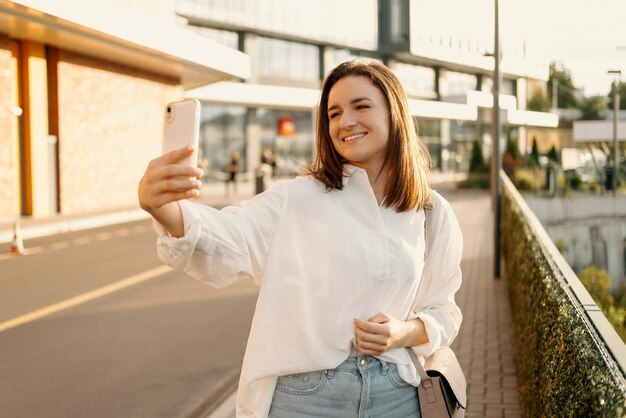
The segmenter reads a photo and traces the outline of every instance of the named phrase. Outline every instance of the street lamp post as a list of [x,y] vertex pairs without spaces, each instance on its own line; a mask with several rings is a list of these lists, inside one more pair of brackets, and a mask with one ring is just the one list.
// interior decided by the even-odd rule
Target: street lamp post
[[494,204],[494,279],[500,279],[500,233],[501,209],[501,188],[499,175],[500,167],[500,154],[499,145],[501,129],[500,112],[499,97],[501,77],[500,70],[500,53],[499,30],[499,9],[498,0],[494,0],[495,12],[494,45],[493,105],[492,112],[492,168],[491,172],[492,176],[492,192]]
[[614,197],[617,193],[619,169],[619,162],[618,153],[619,149],[618,144],[618,119],[620,103],[620,98],[621,70],[609,70],[608,73],[616,76],[613,85],[614,116],[613,119],[613,154],[614,160],[613,164],[612,187],[612,193]]

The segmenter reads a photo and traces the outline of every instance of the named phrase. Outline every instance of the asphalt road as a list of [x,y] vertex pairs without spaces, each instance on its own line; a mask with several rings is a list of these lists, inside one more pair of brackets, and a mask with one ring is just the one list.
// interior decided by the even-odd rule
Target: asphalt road
[[30,240],[25,243],[30,255],[18,256],[0,253],[0,418],[38,417],[58,418],[81,417],[156,417],[198,417],[213,407],[235,388],[257,295],[257,287],[247,280],[225,289],[216,290],[196,280],[164,268],[156,256],[155,237],[150,221],[136,222]]

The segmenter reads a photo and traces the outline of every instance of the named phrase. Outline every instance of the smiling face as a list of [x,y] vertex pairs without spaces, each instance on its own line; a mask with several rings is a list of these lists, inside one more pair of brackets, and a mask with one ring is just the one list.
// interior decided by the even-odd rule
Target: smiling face
[[329,133],[335,150],[349,163],[364,169],[369,173],[377,174],[384,164],[389,136],[389,106],[385,97],[376,85],[365,76],[346,76],[337,81],[329,92],[327,113],[329,121]]

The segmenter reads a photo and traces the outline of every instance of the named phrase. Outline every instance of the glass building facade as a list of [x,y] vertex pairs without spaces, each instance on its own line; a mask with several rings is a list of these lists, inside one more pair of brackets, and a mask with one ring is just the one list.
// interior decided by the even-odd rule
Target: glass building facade
[[[331,0],[302,1],[280,0],[178,0],[176,5],[177,13],[185,17],[191,17],[196,20],[201,20],[212,26],[253,28],[260,33],[273,33],[279,38],[289,37],[305,39],[315,42],[344,45],[350,48],[369,50],[376,50],[378,45],[378,0],[343,1]],[[356,9],[359,13],[359,19],[346,19],[345,17],[354,15]]]
[[321,75],[319,71],[320,65],[319,48],[313,45],[306,44],[264,37],[257,38],[257,46],[258,60],[257,65],[258,73],[257,73],[259,81],[272,82],[283,82],[286,80],[319,83]]
[[436,83],[436,71],[432,68],[399,62],[395,62],[391,67],[394,72],[402,83],[409,97],[431,99],[437,98]]
[[207,166],[205,170],[205,180],[218,179],[222,177],[219,173],[224,173],[230,161],[231,151],[239,151],[241,166],[245,166],[247,161],[246,150],[246,137],[247,111],[246,107],[213,105],[203,105],[201,110],[200,147],[207,162]]
[[[435,107],[440,111],[417,118],[419,135],[431,154],[434,168],[446,171],[467,171],[474,139],[481,140],[485,151],[491,150],[490,112],[480,103],[476,120],[455,119],[459,106],[468,105],[468,93],[472,91],[491,93],[493,82],[484,60],[492,60],[484,55],[493,45],[492,32],[485,23],[479,24],[466,18],[478,8],[489,15],[489,0],[470,0],[462,5],[451,0],[436,2],[424,0],[319,0],[315,2],[286,0],[177,0],[177,13],[188,20],[199,33],[223,44],[240,49],[252,58],[252,76],[243,84],[312,89],[319,89],[324,76],[339,63],[358,57],[376,59],[388,65],[399,78],[410,99],[445,102]],[[210,166],[217,171],[224,167],[231,151],[237,148],[245,160],[249,171],[254,169],[260,153],[270,149],[284,165],[284,174],[293,174],[297,169],[311,162],[315,146],[314,108],[304,109],[302,105],[264,105],[262,100],[240,107],[220,105],[218,97],[203,104],[203,146],[211,157]],[[518,97],[518,78],[531,78],[535,67],[522,66],[531,73],[505,76],[501,84],[501,94]],[[292,138],[281,137],[278,132],[279,121],[289,117],[297,129]],[[505,56],[526,57],[529,50],[520,51],[516,40],[513,51],[504,50]],[[518,135],[517,127],[506,127],[506,135]],[[449,12],[453,4],[456,12],[452,17]],[[352,18],[356,9],[359,13],[359,19]]]

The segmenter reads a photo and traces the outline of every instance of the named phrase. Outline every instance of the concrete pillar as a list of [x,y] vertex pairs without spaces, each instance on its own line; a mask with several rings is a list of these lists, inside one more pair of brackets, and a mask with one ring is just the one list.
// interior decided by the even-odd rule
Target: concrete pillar
[[[527,78],[518,78],[517,81],[516,92],[517,90],[517,104],[519,110],[527,110]],[[520,152],[523,156],[527,154],[527,129],[524,125],[518,128],[518,148]]]
[[322,76],[323,77],[331,71],[336,65],[336,48],[330,47],[326,46],[328,47],[324,47],[323,54],[323,62],[324,70]]
[[25,202],[24,213],[35,217],[52,215],[56,210],[56,205],[50,203],[56,201],[55,188],[50,188],[52,180],[50,173],[55,172],[55,156],[50,154],[48,119],[48,90],[45,45],[23,40],[21,53],[23,89],[24,125],[24,141],[23,145],[25,184]]
[[249,181],[254,181],[255,169],[260,165],[261,153],[261,127],[258,122],[257,117],[257,108],[251,108],[247,110],[246,121],[246,147],[247,165],[246,170],[249,176]]
[[243,41],[243,52],[250,56],[251,68],[251,72],[250,76],[246,82],[253,83],[257,83],[259,78],[259,58],[258,35],[250,33],[245,33]]
[[450,148],[451,147],[450,124],[450,120],[446,119],[441,119],[440,124],[440,131],[441,157],[441,171],[446,172],[450,171],[452,166],[452,161],[454,157],[453,152]]

